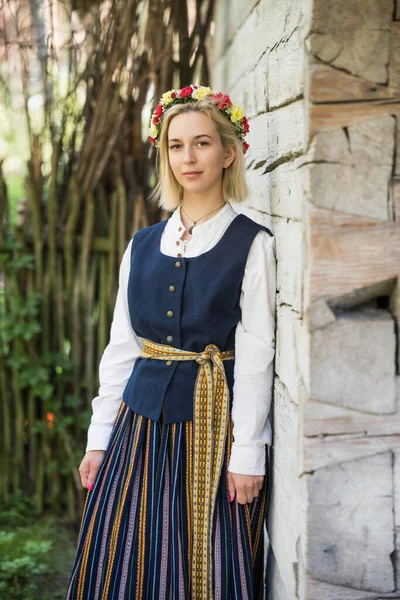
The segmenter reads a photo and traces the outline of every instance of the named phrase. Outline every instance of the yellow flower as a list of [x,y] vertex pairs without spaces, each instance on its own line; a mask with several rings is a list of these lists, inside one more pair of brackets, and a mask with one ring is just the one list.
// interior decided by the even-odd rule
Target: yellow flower
[[194,98],[198,100],[199,100],[210,95],[212,92],[211,88],[203,86],[201,86],[193,91],[192,96]]
[[173,100],[172,96],[171,98],[171,93],[175,91],[174,89],[168,91],[163,94],[162,95],[160,102],[161,103],[164,105],[171,103]]
[[158,134],[158,127],[156,125],[152,124],[151,123],[151,127],[149,129],[149,135],[154,138],[156,138]]
[[232,104],[230,110],[230,117],[233,122],[237,122],[241,120],[243,118],[244,114],[242,109],[239,105],[235,104]]

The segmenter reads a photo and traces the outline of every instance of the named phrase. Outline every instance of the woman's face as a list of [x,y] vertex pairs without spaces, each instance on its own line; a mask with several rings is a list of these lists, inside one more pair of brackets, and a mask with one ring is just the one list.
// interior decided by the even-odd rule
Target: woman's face
[[224,148],[219,135],[214,124],[205,113],[191,111],[175,116],[170,123],[168,133],[168,153],[170,166],[176,179],[183,188],[192,194],[211,192],[221,188],[223,169],[229,166],[235,158],[236,153],[234,148]]

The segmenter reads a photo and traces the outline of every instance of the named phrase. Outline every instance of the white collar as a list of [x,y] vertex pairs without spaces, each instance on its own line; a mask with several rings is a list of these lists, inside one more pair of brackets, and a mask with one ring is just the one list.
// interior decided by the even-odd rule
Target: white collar
[[[232,219],[236,213],[229,201],[228,201],[218,213],[205,221],[194,227],[192,235],[192,239],[198,236],[205,236],[208,232],[227,218]],[[170,221],[174,231],[178,237],[182,236],[185,229],[181,219],[180,204],[179,204],[170,217]]]

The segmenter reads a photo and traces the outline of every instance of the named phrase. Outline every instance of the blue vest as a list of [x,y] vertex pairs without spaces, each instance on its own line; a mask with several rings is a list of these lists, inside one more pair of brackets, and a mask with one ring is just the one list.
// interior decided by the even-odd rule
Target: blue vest
[[[198,256],[177,258],[165,255],[160,250],[161,237],[168,219],[136,232],[133,238],[128,286],[128,302],[131,324],[137,336],[185,350],[200,352],[209,344],[216,344],[221,351],[235,349],[235,329],[242,316],[239,301],[247,257],[253,240],[258,231],[264,230],[273,235],[269,229],[256,223],[243,214],[239,214],[232,221],[221,238],[214,247]],[[174,360],[170,365],[164,360],[138,357],[135,362],[133,370],[123,393],[123,400],[133,411],[153,420],[159,420],[164,400],[164,423],[170,423],[193,420],[193,393],[199,365],[196,361],[179,362]],[[228,360],[224,363],[232,407],[234,360]]]

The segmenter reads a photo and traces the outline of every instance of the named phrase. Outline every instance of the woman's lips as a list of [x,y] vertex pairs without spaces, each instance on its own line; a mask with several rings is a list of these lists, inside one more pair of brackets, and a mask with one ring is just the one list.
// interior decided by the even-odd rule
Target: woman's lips
[[202,173],[200,172],[192,172],[194,173],[187,172],[189,173],[184,173],[183,175],[188,178],[194,178],[200,175]]

